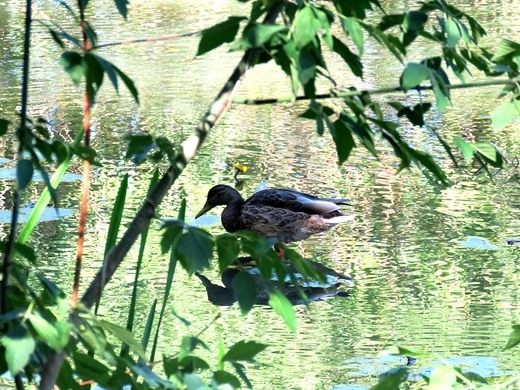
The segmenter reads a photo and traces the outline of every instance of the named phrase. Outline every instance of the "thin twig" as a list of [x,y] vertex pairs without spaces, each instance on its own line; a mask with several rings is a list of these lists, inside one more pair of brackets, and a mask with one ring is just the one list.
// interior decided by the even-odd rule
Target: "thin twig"
[[197,32],[192,32],[183,34],[171,35],[161,37],[153,38],[146,38],[126,40],[118,42],[109,43],[93,46],[90,50],[97,50],[103,48],[114,46],[130,44],[138,43],[151,42],[155,42],[164,41],[182,38],[197,35],[201,33],[200,31],[195,31]]
[[[300,96],[295,97],[290,96],[278,98],[258,99],[234,98],[233,101],[234,104],[259,105],[282,103],[286,103],[295,101],[328,99],[337,98],[341,98],[366,95],[371,95],[386,94],[396,92],[406,92],[410,90],[422,91],[427,90],[432,90],[433,86],[418,86],[416,87],[407,89],[400,87],[392,87],[368,90],[356,90],[342,91],[326,94],[318,94],[314,97]],[[515,78],[511,79],[506,79],[490,81],[470,83],[460,84],[446,85],[446,88],[451,90],[491,86],[517,84],[520,80],[520,78]]]

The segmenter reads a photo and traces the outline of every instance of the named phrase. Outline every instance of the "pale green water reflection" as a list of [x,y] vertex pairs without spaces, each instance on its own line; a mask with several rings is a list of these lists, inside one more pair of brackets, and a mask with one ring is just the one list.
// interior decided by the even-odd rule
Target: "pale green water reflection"
[[[329,136],[318,137],[312,123],[298,118],[305,104],[266,107],[234,106],[222,124],[213,131],[194,163],[189,166],[160,209],[160,217],[175,218],[182,197],[188,200],[188,214],[193,217],[205,200],[207,190],[216,183],[233,184],[233,163],[247,164],[248,196],[262,179],[272,186],[288,187],[325,196],[347,196],[354,201],[346,210],[357,217],[353,223],[294,245],[305,256],[342,272],[349,268],[356,282],[349,297],[312,303],[309,310],[298,306],[298,331],[291,335],[281,319],[270,310],[260,306],[243,319],[237,307],[214,307],[206,301],[206,293],[199,281],[179,271],[173,286],[172,302],[177,312],[194,323],[188,331],[174,316],[167,317],[161,338],[161,353],[173,353],[186,331],[196,334],[218,314],[222,315],[203,335],[213,351],[206,356],[215,362],[220,338],[228,346],[240,339],[252,339],[272,345],[259,358],[261,364],[248,365],[248,374],[257,388],[354,389],[372,385],[381,371],[403,364],[402,358],[381,359],[376,356],[391,343],[434,354],[417,360],[414,373],[425,373],[438,363],[438,357],[451,358],[470,369],[478,368],[484,376],[494,377],[517,370],[517,352],[502,352],[512,324],[520,323],[519,281],[520,253],[517,246],[506,246],[506,239],[519,238],[520,195],[514,171],[502,172],[495,181],[454,171],[432,133],[410,127],[403,130],[408,140],[439,156],[456,184],[443,192],[431,186],[417,170],[395,176],[396,162],[385,145],[388,155],[379,163],[358,150],[344,166],[337,168],[335,151]],[[102,52],[136,81],[142,105],[135,106],[125,91],[120,98],[106,85],[94,114],[93,144],[105,166],[94,172],[83,287],[101,264],[111,207],[123,173],[130,174],[127,222],[141,202],[154,167],[146,165],[136,168],[124,159],[123,136],[142,132],[166,136],[179,143],[189,134],[235,65],[240,55],[222,49],[200,58],[194,58],[198,40],[194,37],[160,43],[113,47]],[[133,1],[126,24],[111,13],[112,1],[94,2],[98,9],[90,15],[103,41],[177,34],[204,28],[247,5],[216,1],[199,2]],[[81,126],[81,111],[75,101],[82,96],[58,67],[58,52],[47,33],[35,24],[30,115],[47,117],[57,135],[71,140]],[[442,114],[432,110],[428,118],[449,141],[454,134],[478,141],[496,140],[508,156],[520,156],[518,122],[496,133],[486,117],[495,103],[496,89],[454,92],[454,106]],[[11,118],[18,103],[22,14],[20,1],[0,0],[0,81],[0,116]],[[76,216],[53,223],[41,223],[31,243],[43,256],[40,268],[68,289],[72,281]],[[138,315],[135,321],[137,332],[142,331],[151,302],[164,291],[168,259],[160,254],[158,222],[153,227],[142,276]],[[366,78],[359,83],[338,63],[330,69],[344,86],[371,88],[393,85],[402,65],[389,60],[380,47],[368,41],[365,62]],[[515,12],[520,3],[514,0],[500,4],[475,2],[471,9],[490,31],[489,43],[495,42],[502,33],[514,39],[519,24]],[[137,250],[133,251],[105,294],[102,316],[123,325],[131,290]],[[239,95],[251,97],[267,97],[289,94],[289,84],[282,73],[269,64],[254,69],[244,82]],[[61,207],[74,208],[79,197],[78,181],[60,186]],[[472,236],[483,238],[500,249],[492,251],[464,247],[460,244]],[[64,13],[53,1],[36,1],[38,9],[64,21]],[[12,205],[8,181],[0,181],[3,209]],[[381,96],[382,101],[393,100],[416,104],[418,96]],[[41,182],[27,191],[25,202],[35,202]],[[1,139],[6,159],[14,156],[11,142]],[[415,2],[384,2],[401,8]],[[205,275],[216,280],[218,275],[210,270]],[[426,55],[418,50],[410,59]],[[71,173],[80,173],[78,162]],[[211,232],[223,232],[218,224]]]

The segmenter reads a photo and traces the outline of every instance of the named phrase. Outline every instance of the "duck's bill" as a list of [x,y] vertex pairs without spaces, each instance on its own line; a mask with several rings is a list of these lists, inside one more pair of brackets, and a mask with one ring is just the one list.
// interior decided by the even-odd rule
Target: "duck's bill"
[[211,207],[207,202],[204,206],[195,217],[195,219],[196,219],[203,215],[208,211],[214,207]]

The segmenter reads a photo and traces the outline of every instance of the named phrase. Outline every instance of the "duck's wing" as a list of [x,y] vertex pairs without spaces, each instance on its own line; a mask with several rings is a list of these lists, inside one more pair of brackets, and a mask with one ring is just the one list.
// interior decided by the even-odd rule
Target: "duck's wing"
[[349,199],[321,199],[314,196],[287,189],[267,189],[256,193],[245,202],[249,205],[266,206],[311,214],[326,214],[337,210],[341,207],[339,206],[347,203]]

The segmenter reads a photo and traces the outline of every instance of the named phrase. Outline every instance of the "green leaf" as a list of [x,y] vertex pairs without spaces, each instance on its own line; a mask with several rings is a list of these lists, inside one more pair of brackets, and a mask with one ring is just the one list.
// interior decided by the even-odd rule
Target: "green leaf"
[[287,298],[278,290],[273,287],[268,288],[269,300],[268,302],[275,312],[282,317],[291,331],[294,332],[296,331],[296,318],[295,311],[293,306]]
[[36,343],[25,326],[18,325],[17,326],[10,328],[3,338],[2,343],[6,349],[5,358],[10,371],[13,376],[17,374],[28,364],[31,354],[34,352]]
[[125,204],[128,187],[128,174],[125,174],[121,182],[112,210],[109,227],[105,244],[105,248],[104,253],[105,256],[111,248],[115,246],[117,239],[121,222]]
[[407,64],[407,65],[401,76],[400,83],[402,88],[406,90],[420,85],[423,81],[427,79],[429,75],[429,71],[428,67],[423,64],[411,62]]
[[231,42],[234,40],[239,28],[240,22],[248,18],[243,17],[231,16],[225,21],[219,23],[209,28],[202,31],[202,35],[197,52],[197,56],[204,54],[216,48],[225,43]]
[[459,27],[456,21],[450,17],[446,17],[448,18],[445,21],[445,25],[447,37],[447,40],[448,46],[452,47],[456,47],[457,44],[461,37],[461,33],[459,29]]
[[270,40],[274,35],[287,30],[287,28],[283,25],[268,25],[260,23],[250,23],[245,29],[242,35],[242,38],[234,43],[231,48],[233,50],[246,50],[250,48],[259,47],[263,45]]
[[509,349],[514,347],[520,343],[520,325],[514,325],[512,326],[513,330],[510,335],[507,343],[504,349]]
[[428,153],[413,149],[409,148],[409,152],[413,158],[421,164],[433,174],[443,185],[448,186],[448,180],[444,172],[434,160],[432,156]]
[[220,274],[224,273],[228,266],[232,264],[237,258],[240,250],[240,246],[236,237],[228,234],[225,234],[220,236],[216,237],[216,241],[218,258]]
[[92,357],[86,354],[75,352],[73,355],[73,359],[75,363],[75,367],[78,374],[83,380],[90,380],[95,379],[98,384],[105,385],[109,378],[110,369],[106,366]]
[[17,176],[18,188],[20,191],[24,190],[31,181],[34,171],[32,161],[26,159],[22,159],[18,161],[17,168]]
[[107,330],[115,336],[121,341],[129,346],[132,350],[138,354],[140,358],[146,361],[146,357],[141,344],[134,337],[133,333],[125,328],[111,323],[103,320],[97,320],[98,324],[103,328]]
[[127,0],[114,0],[116,6],[121,16],[125,19],[127,18],[127,7],[129,3],[129,1]]
[[232,284],[234,291],[235,297],[238,302],[239,306],[241,310],[242,316],[245,316],[252,308],[256,301],[257,296],[256,285],[255,281],[253,277],[250,273],[245,270],[241,270],[233,279]]
[[247,341],[241,340],[232,346],[224,356],[222,359],[222,361],[234,362],[243,361],[253,362],[256,355],[264,350],[268,346],[254,341]]
[[454,143],[458,146],[466,160],[468,164],[470,163],[473,156],[473,149],[472,145],[462,138],[454,137],[453,138]]
[[293,38],[297,46],[301,48],[307,45],[315,38],[317,33],[322,27],[319,19],[315,15],[314,9],[309,6],[305,6],[297,11],[295,19],[293,23]]
[[176,247],[176,253],[183,266],[189,274],[191,274],[204,268],[209,268],[209,260],[212,256],[213,245],[212,236],[199,228],[189,227],[187,232],[181,237]]
[[112,69],[114,70],[121,79],[133,97],[136,103],[139,104],[139,101],[138,92],[133,81],[123,72],[118,68],[115,65],[111,64]]
[[364,39],[360,24],[358,22],[355,18],[348,17],[342,20],[343,27],[346,33],[348,33],[357,47],[360,56],[364,53]]
[[234,375],[225,371],[215,371],[213,374],[213,380],[218,384],[230,384],[233,388],[237,389],[241,387],[241,384],[238,378]]
[[492,121],[493,129],[496,131],[500,130],[507,125],[517,117],[517,112],[514,102],[508,101],[497,107],[491,113],[492,117]]
[[332,135],[335,143],[338,157],[338,165],[343,164],[349,157],[351,152],[356,145],[350,130],[344,123],[341,119],[337,119],[333,125],[335,130]]
[[83,72],[83,63],[81,55],[75,52],[64,52],[61,56],[59,62],[60,64],[68,74],[71,79],[76,86],[80,83]]
[[516,56],[520,55],[520,44],[510,40],[506,39],[502,39],[496,48],[494,54],[491,59],[492,62],[504,62]]
[[401,390],[401,384],[405,382],[408,378],[409,369],[406,367],[397,367],[385,372],[378,377],[378,383],[374,386],[369,389],[372,390]]
[[429,384],[429,388],[433,389],[437,388],[441,389],[442,388],[449,388],[457,382],[457,372],[451,367],[443,365],[436,368],[433,372],[430,378]]
[[501,155],[493,144],[482,142],[476,142],[472,144],[474,150],[478,152],[488,162],[495,167],[504,167],[505,163]]
[[52,38],[58,46],[63,49],[66,47],[60,37],[56,31],[50,28],[49,29],[48,28],[49,32],[50,33]]
[[351,52],[349,48],[341,41],[334,36],[332,37],[333,43],[333,51],[340,55],[348,66],[349,66],[355,76],[359,77],[363,77],[363,66],[360,60],[359,56]]
[[36,258],[34,249],[29,247],[26,245],[16,241],[15,246],[15,250],[25,258],[33,264],[36,264]]
[[46,320],[39,315],[31,314],[29,317],[32,326],[33,326],[40,337],[49,344],[50,347],[58,351],[61,351],[63,345],[60,345],[58,332],[54,326]]

